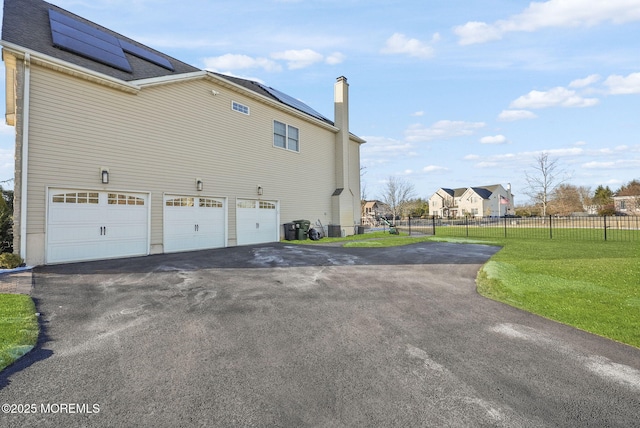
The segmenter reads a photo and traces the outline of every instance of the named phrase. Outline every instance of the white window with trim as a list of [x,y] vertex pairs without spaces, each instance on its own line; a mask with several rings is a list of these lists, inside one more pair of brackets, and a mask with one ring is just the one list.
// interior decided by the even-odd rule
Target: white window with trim
[[248,106],[242,104],[235,101],[232,101],[232,110],[236,111],[243,114],[248,115],[250,114],[250,110]]
[[300,152],[299,129],[293,126],[274,120],[274,146],[285,149],[291,151]]

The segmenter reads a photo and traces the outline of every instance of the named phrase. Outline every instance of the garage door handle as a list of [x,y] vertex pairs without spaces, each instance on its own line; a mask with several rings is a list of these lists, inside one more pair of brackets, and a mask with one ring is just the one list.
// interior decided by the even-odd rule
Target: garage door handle
[[106,235],[106,227],[102,226],[104,227],[100,227],[100,235],[102,236]]
[[196,232],[199,231],[199,225],[196,224],[194,227],[194,229]]

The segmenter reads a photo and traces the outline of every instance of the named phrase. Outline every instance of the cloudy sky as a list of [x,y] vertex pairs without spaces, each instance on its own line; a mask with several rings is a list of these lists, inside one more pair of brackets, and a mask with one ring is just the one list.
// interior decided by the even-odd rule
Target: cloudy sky
[[[368,199],[378,198],[388,176],[399,176],[414,185],[416,196],[427,198],[440,187],[460,187],[511,183],[517,204],[526,202],[524,176],[540,153],[546,151],[570,177],[569,183],[594,188],[601,184],[616,189],[640,174],[640,0],[551,0],[545,1],[491,0],[250,0],[53,0],[55,4],[195,66],[260,81],[300,99],[328,117],[333,117],[333,85],[337,76],[346,76],[350,85],[351,131],[369,142],[362,147],[363,183]],[[13,177],[13,129],[0,126],[0,181]]]

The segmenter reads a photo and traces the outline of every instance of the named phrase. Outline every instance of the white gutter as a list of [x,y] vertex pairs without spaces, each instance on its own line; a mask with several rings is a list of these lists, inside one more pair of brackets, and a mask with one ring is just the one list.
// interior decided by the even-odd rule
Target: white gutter
[[170,75],[151,78],[135,80],[129,83],[134,84],[140,87],[150,87],[160,85],[187,81],[201,79],[207,76],[207,71],[195,71],[197,72],[184,73],[176,75]]
[[31,58],[30,53],[25,53],[24,58],[24,73],[22,125],[22,153],[21,160],[22,166],[21,189],[20,231],[20,255],[24,261],[26,257],[27,214],[27,191],[29,143],[29,126],[30,104],[30,65]]
[[55,70],[117,89],[127,92],[135,94],[140,91],[140,87],[134,84],[79,66],[21,46],[2,40],[0,40],[0,46],[12,53],[19,59],[22,55],[31,57],[30,62],[51,69]]

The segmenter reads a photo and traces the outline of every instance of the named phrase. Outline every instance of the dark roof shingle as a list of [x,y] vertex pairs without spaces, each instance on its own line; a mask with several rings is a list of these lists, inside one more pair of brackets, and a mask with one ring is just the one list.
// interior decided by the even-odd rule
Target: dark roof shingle
[[[202,70],[153,49],[54,5],[41,0],[4,0],[4,11],[2,27],[2,41],[10,43],[87,69],[123,81],[128,81],[178,75],[186,73],[198,72]],[[49,10],[56,12],[114,37],[123,42],[127,46],[129,51],[136,48],[149,52],[162,58],[170,63],[174,70],[168,69],[153,62],[128,53],[126,48],[124,53],[132,71],[128,72],[73,52],[55,47],[53,41]],[[290,101],[279,98],[267,90],[265,86],[258,82],[216,73],[211,73],[253,92],[300,111],[305,114],[333,125],[332,121],[318,114],[303,103]]]
[[[58,7],[41,0],[4,0],[4,6],[2,32],[2,40],[100,73],[125,81],[129,81],[199,71],[199,69],[155,50]],[[50,9],[114,36],[139,48],[152,52],[169,61],[175,70],[172,71],[128,53],[125,54],[133,69],[131,73],[117,69],[77,54],[60,49],[54,46],[52,37],[49,13]]]

